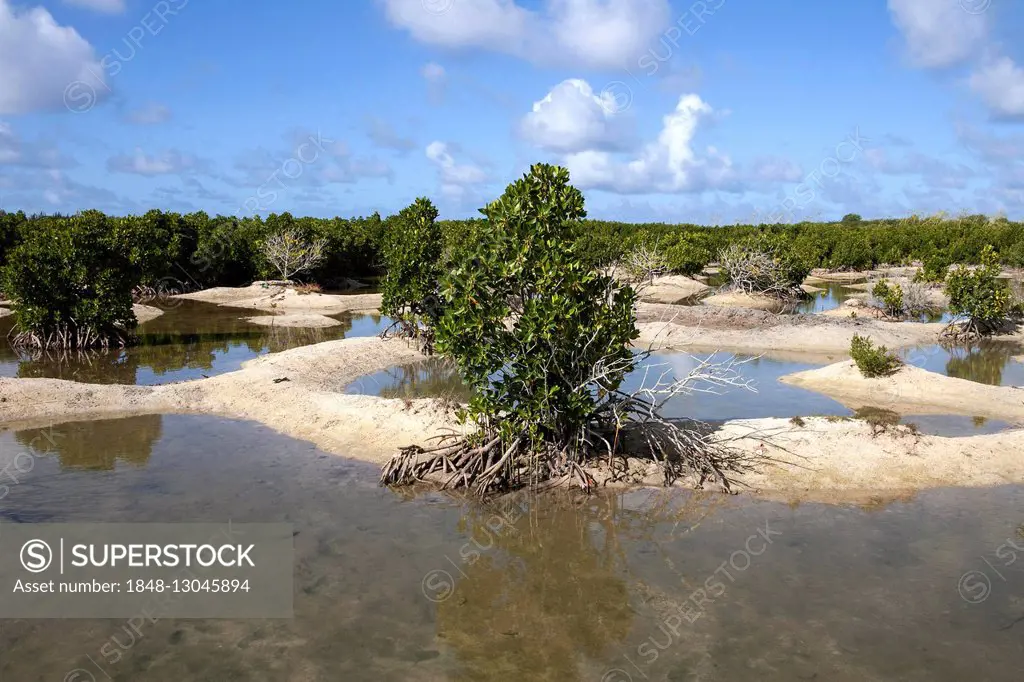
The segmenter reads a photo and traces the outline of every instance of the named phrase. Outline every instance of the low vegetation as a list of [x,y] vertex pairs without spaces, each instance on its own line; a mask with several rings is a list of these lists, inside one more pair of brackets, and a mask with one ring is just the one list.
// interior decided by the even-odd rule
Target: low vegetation
[[868,338],[855,334],[851,343],[850,354],[861,373],[864,377],[871,378],[882,377],[892,375],[902,366],[902,362],[896,353],[889,350],[884,346],[875,347],[872,341]]
[[801,298],[805,296],[800,286],[812,268],[798,257],[791,245],[778,236],[760,236],[730,245],[720,253],[719,259],[722,269],[731,281],[733,288],[747,294],[761,294],[785,300]]
[[946,281],[946,292],[950,300],[949,310],[956,318],[946,328],[944,335],[956,341],[972,340],[1004,330],[1013,308],[1012,296],[1007,282],[999,278],[1000,268],[994,249],[990,246],[983,251],[980,267],[970,268],[961,265],[950,271]]
[[879,310],[887,317],[894,320],[911,319],[919,319],[923,316],[935,313],[938,307],[932,296],[931,290],[925,285],[919,282],[905,280],[901,282],[893,281],[884,278],[877,281],[871,291],[870,305]]

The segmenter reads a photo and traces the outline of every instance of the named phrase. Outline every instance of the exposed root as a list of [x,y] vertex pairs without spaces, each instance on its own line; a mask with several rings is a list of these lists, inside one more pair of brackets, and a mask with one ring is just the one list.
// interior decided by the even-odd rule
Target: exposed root
[[12,329],[8,336],[10,344],[16,349],[57,349],[61,350],[122,348],[130,344],[131,337],[120,333],[108,334],[101,334],[95,328],[88,326],[62,325],[48,332],[40,332],[28,330],[18,331],[16,327]]
[[[525,488],[542,490],[558,486],[576,487],[589,494],[597,484],[589,468],[607,466],[610,481],[623,480],[631,474],[631,463],[645,460],[659,463],[665,486],[687,478],[698,489],[710,484],[725,492],[734,492],[740,477],[768,459],[763,452],[749,452],[736,447],[731,441],[717,438],[713,427],[703,422],[665,418],[660,409],[669,398],[683,393],[714,392],[716,387],[731,386],[750,388],[734,369],[743,362],[715,363],[705,359],[681,379],[667,378],[668,369],[654,381],[646,380],[653,367],[647,366],[642,387],[632,392],[612,391],[578,434],[542,437],[539,443],[525,432],[515,436],[501,435],[498,429],[487,425],[469,438],[453,433],[440,436],[438,445],[428,448],[413,445],[401,449],[382,470],[381,485],[399,485],[425,481],[440,482],[442,489],[466,489],[481,496]],[[594,380],[617,373],[618,366],[596,367]]]
[[400,338],[415,341],[419,350],[426,356],[432,356],[434,352],[434,332],[431,328],[421,326],[414,322],[400,319],[394,322],[379,334],[381,339]]

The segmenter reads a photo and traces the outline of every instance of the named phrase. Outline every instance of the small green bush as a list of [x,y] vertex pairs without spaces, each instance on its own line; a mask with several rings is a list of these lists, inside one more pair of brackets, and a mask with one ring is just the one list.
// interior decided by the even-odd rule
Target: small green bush
[[904,302],[903,289],[897,284],[891,284],[887,279],[882,279],[877,282],[872,290],[872,295],[876,301],[880,304],[884,313],[889,317],[894,318],[898,318],[903,316],[905,307]]
[[902,362],[894,352],[888,350],[885,346],[875,347],[869,338],[854,335],[851,344],[850,354],[863,376],[871,378],[891,375],[900,368]]
[[1010,314],[1012,306],[1010,289],[1006,281],[998,277],[1001,269],[993,248],[989,245],[983,250],[981,267],[971,270],[961,265],[950,272],[946,282],[946,292],[950,300],[949,312],[965,321],[956,328],[956,336],[980,336],[990,334],[1000,328]]
[[947,259],[943,256],[936,254],[924,259],[922,268],[918,270],[914,277],[914,282],[925,283],[940,283],[944,282],[947,276],[950,264]]

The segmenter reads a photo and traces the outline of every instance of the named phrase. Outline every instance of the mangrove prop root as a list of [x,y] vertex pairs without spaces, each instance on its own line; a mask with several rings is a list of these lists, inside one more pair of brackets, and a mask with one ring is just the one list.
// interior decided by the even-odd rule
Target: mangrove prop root
[[64,325],[46,332],[27,330],[19,331],[15,328],[10,332],[9,337],[10,344],[17,349],[61,350],[124,348],[128,342],[127,338],[119,334],[109,335],[101,334],[91,327],[78,327],[70,325]]

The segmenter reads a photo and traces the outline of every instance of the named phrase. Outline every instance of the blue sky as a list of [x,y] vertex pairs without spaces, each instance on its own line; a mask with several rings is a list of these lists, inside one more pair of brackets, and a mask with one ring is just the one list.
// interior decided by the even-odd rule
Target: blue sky
[[249,3],[190,0],[0,0],[0,208],[33,212],[72,212],[92,207],[119,214],[158,209],[229,214],[284,212],[316,216],[389,214],[425,194],[436,201],[444,217],[469,217],[537,160],[566,165],[585,194],[591,217],[636,221],[720,223],[837,218],[851,211],[868,217],[966,211],[1024,217],[1024,3],[1007,0],[879,0],[811,3],[788,0],[369,0],[346,2]]

